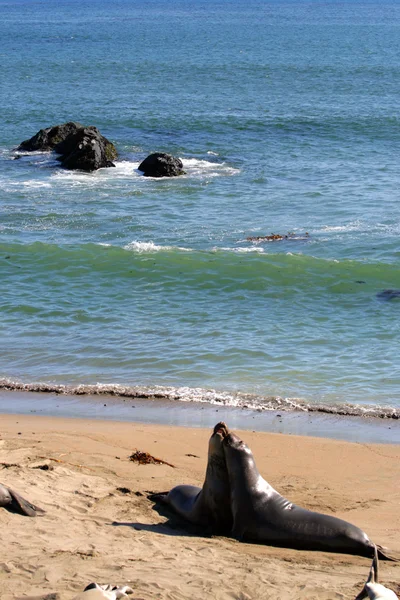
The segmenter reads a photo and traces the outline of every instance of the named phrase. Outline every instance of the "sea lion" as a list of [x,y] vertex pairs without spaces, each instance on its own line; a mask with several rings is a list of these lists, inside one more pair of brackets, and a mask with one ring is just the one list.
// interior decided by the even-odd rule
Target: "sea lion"
[[[231,506],[233,518],[232,534],[236,539],[286,547],[339,552],[368,556],[372,556],[375,550],[375,546],[361,529],[341,519],[308,510],[295,505],[280,495],[259,473],[251,450],[235,433],[229,433],[224,436],[223,444],[228,472],[231,492]],[[397,561],[398,559],[386,555],[379,546],[378,553],[384,558]]]
[[0,507],[4,507],[11,512],[13,512],[32,517],[44,515],[45,511],[25,499],[16,492],[10,488],[0,483]]
[[86,587],[84,591],[77,596],[72,600],[118,600],[121,598],[128,598],[128,594],[132,594],[134,592],[130,587],[126,586],[119,587],[108,584],[104,585],[100,585],[96,583],[91,583]]
[[375,547],[374,556],[368,578],[361,592],[357,596],[355,600],[361,600],[368,598],[371,600],[398,600],[398,598],[393,591],[378,583],[378,552]]
[[376,297],[381,300],[388,301],[392,300],[393,299],[400,298],[400,290],[396,289],[386,289],[381,292],[377,293]]
[[222,443],[224,438],[228,433],[228,429],[224,422],[220,422],[215,426],[209,441],[208,460],[204,484],[202,488],[190,485],[179,485],[175,487],[168,493],[151,495],[150,499],[164,502],[183,518],[196,525],[206,526],[214,533],[227,533],[231,530],[233,521],[230,506],[230,489],[224,451]]

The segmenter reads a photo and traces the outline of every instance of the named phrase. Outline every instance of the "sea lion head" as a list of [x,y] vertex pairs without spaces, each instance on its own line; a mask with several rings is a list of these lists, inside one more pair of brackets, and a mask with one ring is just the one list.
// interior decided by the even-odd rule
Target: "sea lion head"
[[224,437],[223,442],[224,452],[227,466],[230,476],[238,477],[242,478],[244,476],[254,478],[259,476],[252,451],[247,445],[239,436],[232,432],[230,432]]
[[226,436],[229,435],[229,430],[227,426],[224,422],[218,422],[215,426],[212,434],[209,441],[208,456],[220,457],[225,462],[223,446],[223,442]]
[[225,423],[219,422],[214,428],[209,441],[208,456],[208,461],[205,480],[203,487],[202,497],[208,511],[208,520],[212,525],[214,532],[221,533],[226,533],[230,531],[233,522],[230,504],[230,486],[224,451],[223,442],[226,436],[229,435],[229,430]]
[[232,432],[228,432],[223,439],[224,447],[233,453],[244,453],[249,455],[253,455],[250,449],[247,445],[239,436]]

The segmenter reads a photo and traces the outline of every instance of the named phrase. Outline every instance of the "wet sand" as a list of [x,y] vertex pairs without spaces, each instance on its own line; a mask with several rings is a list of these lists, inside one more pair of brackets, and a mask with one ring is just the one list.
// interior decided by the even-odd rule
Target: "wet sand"
[[348,416],[298,411],[272,410],[260,411],[221,405],[216,406],[208,403],[171,401],[158,399],[123,398],[104,395],[76,395],[12,391],[0,391],[0,413],[31,414],[46,416],[68,417],[124,421],[167,425],[211,428],[219,419],[229,423],[231,428],[255,431],[323,437],[359,442],[400,444],[400,420],[371,417]]

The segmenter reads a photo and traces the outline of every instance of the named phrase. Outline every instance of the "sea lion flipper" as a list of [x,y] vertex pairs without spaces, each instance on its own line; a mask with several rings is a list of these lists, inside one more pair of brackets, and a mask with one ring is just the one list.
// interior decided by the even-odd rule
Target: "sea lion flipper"
[[380,584],[379,585],[378,576],[379,561],[378,559],[380,547],[375,545],[374,548],[374,554],[368,578],[361,591],[354,600],[363,600],[366,598],[384,600],[398,600],[398,598],[393,591]]
[[44,514],[46,511],[38,507],[25,499],[12,489],[8,488],[11,498],[11,503],[9,507],[12,511],[31,517],[40,516]]
[[367,590],[365,584],[361,592],[356,596],[355,600],[364,600],[364,599],[369,597],[368,594]]
[[151,501],[156,502],[167,503],[167,497],[169,493],[168,490],[167,492],[163,492],[153,493],[148,494],[147,498]]
[[395,562],[400,562],[400,556],[396,553],[389,552],[387,549],[381,546],[377,545],[376,548],[377,548],[377,552],[379,559]]
[[367,581],[367,582],[378,583],[379,583],[379,566],[378,553],[378,549],[376,545],[375,544],[374,551],[374,555],[370,571],[369,577]]

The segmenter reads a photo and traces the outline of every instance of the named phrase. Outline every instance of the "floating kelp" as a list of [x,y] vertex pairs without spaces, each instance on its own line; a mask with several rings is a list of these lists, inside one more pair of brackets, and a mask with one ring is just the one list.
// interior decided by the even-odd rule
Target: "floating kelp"
[[298,234],[293,232],[289,232],[286,234],[278,234],[272,233],[266,236],[262,236],[246,237],[247,241],[258,242],[256,243],[263,242],[269,242],[285,240],[304,240],[309,238],[309,233],[307,232],[303,234]]

